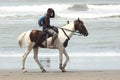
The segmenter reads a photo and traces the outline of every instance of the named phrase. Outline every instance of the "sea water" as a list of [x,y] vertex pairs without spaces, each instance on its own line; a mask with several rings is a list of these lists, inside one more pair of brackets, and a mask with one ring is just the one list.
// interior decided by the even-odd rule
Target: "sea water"
[[[55,10],[56,16],[54,19],[51,19],[51,25],[53,25],[57,27],[61,27],[67,24],[67,20],[72,21],[73,21],[79,17],[84,23],[85,26],[88,30],[89,34],[87,37],[74,35],[70,40],[66,49],[69,56],[70,56],[70,60],[68,64],[68,68],[77,70],[78,69],[82,70],[85,69],[90,69],[94,70],[95,69],[99,70],[104,69],[120,69],[120,17],[120,1],[118,0],[88,0],[77,0],[75,1],[71,0],[67,1],[63,0],[57,1],[59,0],[29,0],[31,1],[25,0],[19,0],[21,1],[15,0],[10,1],[8,0],[0,0],[0,52],[0,62],[2,66],[0,66],[0,68],[4,68],[8,65],[12,64],[15,66],[11,66],[12,69],[13,67],[20,68],[23,52],[24,54],[25,48],[24,46],[21,50],[21,47],[20,49],[17,43],[17,39],[21,32],[28,31],[28,30],[37,29],[41,30],[42,28],[38,26],[38,20],[39,16],[44,15],[49,7],[53,8]],[[59,55],[57,50],[44,49],[40,48],[39,51],[39,57],[41,61],[47,67],[52,68],[52,67],[56,69],[58,67],[59,61]],[[33,64],[36,65],[34,61],[32,61],[33,52],[31,52],[29,56],[30,60],[26,61],[31,64],[27,64],[28,67]],[[15,64],[19,64],[16,67]],[[35,69],[38,66],[34,66]],[[47,60],[50,61],[48,64]]]

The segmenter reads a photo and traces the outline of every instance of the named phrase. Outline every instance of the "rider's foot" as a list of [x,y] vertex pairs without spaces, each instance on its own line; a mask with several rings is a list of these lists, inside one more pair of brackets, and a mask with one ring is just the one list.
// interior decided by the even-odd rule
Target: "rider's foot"
[[33,47],[35,48],[38,47],[38,43],[37,41]]
[[48,46],[48,48],[55,48],[53,47],[55,46],[52,45]]

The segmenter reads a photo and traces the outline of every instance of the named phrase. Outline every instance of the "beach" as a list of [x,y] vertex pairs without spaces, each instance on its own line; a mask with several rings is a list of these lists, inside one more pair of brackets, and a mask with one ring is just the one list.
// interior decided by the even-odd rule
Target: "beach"
[[[29,0],[31,1],[25,0],[0,0],[0,80],[120,80],[120,25],[120,1],[108,0],[75,0],[77,1],[71,0],[67,1],[63,0],[57,1],[59,0]],[[62,27],[67,24],[67,21],[73,22],[75,20],[79,17],[83,22],[88,31],[89,35],[86,37],[82,36],[79,34],[75,33],[70,40],[67,47],[66,46],[66,50],[70,58],[70,59],[66,67],[66,72],[61,72],[59,68],[59,52],[60,51],[52,49],[54,50],[49,49],[39,48],[39,60],[42,65],[43,65],[47,72],[43,73],[41,71],[33,58],[33,51],[31,51],[26,60],[26,64],[25,66],[28,72],[29,73],[23,73],[21,69],[22,59],[22,57],[26,48],[24,43],[23,48],[19,48],[17,41],[18,36],[23,32],[35,29],[40,30],[43,28],[38,26],[38,20],[40,16],[45,14],[48,8],[53,8],[55,11],[55,18],[50,19],[50,24],[56,27]],[[63,62],[65,59],[65,57],[63,57]]]
[[119,73],[120,75],[120,70],[116,70],[104,71],[68,71],[63,73],[58,71],[49,71],[44,73],[37,71],[38,72],[32,71],[27,73],[23,73],[19,70],[0,70],[0,80],[119,80],[120,78]]
[[[70,56],[70,61],[67,66],[66,68],[66,72],[61,72],[59,68],[59,61],[57,56],[49,56],[39,57],[40,61],[46,70],[48,72],[41,72],[41,71],[38,66],[30,55],[26,61],[26,68],[28,72],[24,73],[22,72],[21,67],[21,63],[22,57],[4,57],[0,58],[0,80],[119,80],[120,78],[119,73],[120,75],[120,70],[119,65],[117,61],[120,61],[119,58],[120,57],[112,56],[106,57],[100,56],[102,57],[96,56],[97,59],[93,58],[93,56],[91,56],[91,57],[87,55],[88,56],[82,56],[76,57]],[[106,62],[105,61],[103,64],[104,58],[106,59]],[[114,59],[115,57],[116,59],[116,60]],[[103,62],[102,60],[100,59],[103,59]],[[113,65],[114,62],[114,67]],[[106,65],[104,64],[106,63]],[[92,59],[94,60],[91,60]]]

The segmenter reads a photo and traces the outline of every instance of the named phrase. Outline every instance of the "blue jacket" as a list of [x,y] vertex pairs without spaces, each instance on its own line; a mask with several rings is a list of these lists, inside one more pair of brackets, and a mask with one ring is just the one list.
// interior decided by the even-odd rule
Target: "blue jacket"
[[38,22],[39,26],[43,26],[43,30],[46,28],[50,28],[51,27],[50,24],[50,18],[46,15],[42,16],[41,15]]

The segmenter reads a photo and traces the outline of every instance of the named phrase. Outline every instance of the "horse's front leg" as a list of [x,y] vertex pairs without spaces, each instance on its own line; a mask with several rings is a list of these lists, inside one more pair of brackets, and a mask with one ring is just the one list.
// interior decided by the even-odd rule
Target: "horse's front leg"
[[63,56],[63,51],[61,50],[59,50],[59,59],[60,63],[59,66],[60,70],[62,70],[62,66]]
[[63,70],[63,72],[65,72],[65,68],[69,60],[69,57],[65,49],[63,51],[64,56],[65,54],[66,59],[64,63],[62,68]]

